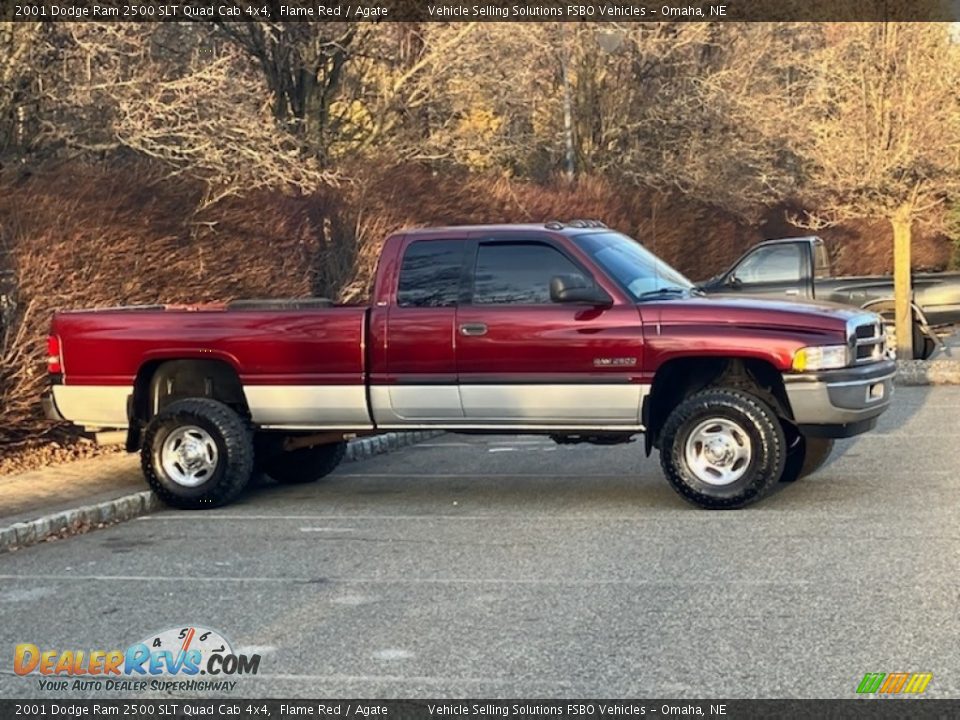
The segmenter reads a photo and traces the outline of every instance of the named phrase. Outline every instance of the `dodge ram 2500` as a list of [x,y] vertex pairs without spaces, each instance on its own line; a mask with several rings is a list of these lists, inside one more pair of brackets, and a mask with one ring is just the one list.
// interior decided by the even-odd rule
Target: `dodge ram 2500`
[[827,458],[834,439],[869,431],[890,402],[895,364],[888,358],[879,315],[836,305],[707,296],[637,242],[594,221],[433,228],[399,232],[385,240],[369,307],[336,305],[317,299],[247,301],[194,306],[157,306],[57,312],[49,340],[50,392],[43,397],[48,416],[92,429],[127,429],[127,451],[139,451],[146,481],[169,505],[199,509],[227,503],[239,494],[257,467],[281,482],[309,482],[330,473],[343,458],[346,440],[357,435],[417,429],[547,435],[561,443],[622,443],[644,433],[647,454],[657,447],[666,479],[683,498],[705,508],[733,508],[755,501],[777,484],[815,471]]

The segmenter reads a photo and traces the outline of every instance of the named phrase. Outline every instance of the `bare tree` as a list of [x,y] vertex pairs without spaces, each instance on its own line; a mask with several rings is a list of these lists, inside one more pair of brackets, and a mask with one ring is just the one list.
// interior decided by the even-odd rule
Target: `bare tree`
[[28,106],[35,98],[38,89],[35,84],[36,78],[36,58],[42,26],[39,22],[22,23],[0,22],[0,155],[8,146],[21,148],[27,143]]
[[[220,32],[236,47],[244,51],[255,63],[270,93],[273,114],[278,123],[285,126],[323,158],[331,135],[329,125],[332,104],[342,85],[347,65],[355,46],[372,32],[371,26],[352,23],[320,22],[282,22],[250,21],[237,23],[217,22]],[[278,2],[269,3],[274,6],[274,17],[279,16]]]
[[758,46],[774,48],[779,42],[768,26],[699,23],[642,24],[629,29],[631,59],[626,80],[628,105],[617,111],[618,121],[608,129],[608,146],[617,150],[604,164],[610,168],[621,162],[623,173],[641,185],[681,193],[718,206],[753,220],[768,206],[781,200],[792,188],[791,164],[780,139],[761,136],[753,130],[751,114],[759,109],[739,102],[752,96],[755,80],[768,78]]
[[204,180],[208,186],[207,203],[263,186],[309,193],[336,180],[335,173],[321,166],[316,157],[304,156],[297,138],[277,123],[270,106],[271,95],[252,66],[252,60],[232,45],[203,44],[202,29],[189,24],[171,26],[162,32],[147,25],[123,24],[107,25],[79,24],[69,26],[70,42],[64,50],[75,70],[68,83],[62,84],[58,96],[61,112],[47,121],[48,134],[75,148],[98,152],[125,149],[162,162],[174,171]]
[[816,38],[809,38],[800,51],[788,57],[771,52],[763,54],[767,77],[778,72],[780,81],[737,99],[753,119],[748,126],[762,138],[781,141],[795,159],[800,182],[799,195],[811,209],[800,221],[811,227],[856,218],[883,218],[889,222],[893,233],[896,330],[899,357],[912,358],[910,249],[913,226],[919,221],[932,221],[937,207],[960,192],[960,51],[951,39],[950,26],[943,23],[844,23],[816,26]]
[[[476,61],[481,35],[479,23],[430,23],[418,26],[406,24],[380,28],[377,36],[357,59],[351,84],[351,93],[342,106],[347,112],[341,114],[341,128],[353,125],[351,136],[356,151],[380,154],[383,150],[398,160],[421,159],[441,159],[457,152],[449,144],[455,133],[451,130],[463,117],[466,96],[472,94],[475,100],[483,93],[473,93],[465,86],[479,79],[478,74],[458,74],[468,56]],[[356,121],[357,113],[362,115],[362,129]]]

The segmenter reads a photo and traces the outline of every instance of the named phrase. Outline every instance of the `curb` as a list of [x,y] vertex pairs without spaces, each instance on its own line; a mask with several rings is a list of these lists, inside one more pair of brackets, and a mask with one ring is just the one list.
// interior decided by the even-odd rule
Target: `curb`
[[952,359],[938,359],[936,360],[901,360],[897,362],[897,373],[895,377],[895,384],[905,386],[944,385],[960,385],[960,360]]
[[86,505],[41,517],[32,521],[16,523],[6,528],[0,528],[0,554],[7,552],[14,548],[20,548],[43,542],[47,539],[65,533],[84,531],[128,520],[160,509],[164,506],[152,491],[147,490],[92,505]]
[[[83,506],[40,517],[31,521],[17,523],[0,529],[0,554],[43,542],[48,539],[68,533],[81,532],[137,518],[167,508],[152,491],[146,490],[96,504]],[[393,451],[441,435],[443,431],[415,431],[411,432],[396,432],[349,441],[344,462],[357,461]]]

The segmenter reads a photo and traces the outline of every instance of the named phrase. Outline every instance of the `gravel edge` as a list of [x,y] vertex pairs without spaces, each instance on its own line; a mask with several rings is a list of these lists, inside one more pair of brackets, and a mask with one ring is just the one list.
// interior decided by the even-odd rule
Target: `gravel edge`
[[[166,507],[152,491],[146,490],[99,503],[81,506],[0,528],[0,554],[43,542],[107,526],[166,509]],[[411,432],[396,432],[353,440],[348,445],[344,461],[358,461],[397,450],[443,434],[441,431],[415,431]]]
[[955,385],[960,384],[960,360],[952,359],[937,359],[935,360],[917,360],[907,361],[901,360],[897,362],[897,373],[895,377],[895,384],[907,386],[942,385]]

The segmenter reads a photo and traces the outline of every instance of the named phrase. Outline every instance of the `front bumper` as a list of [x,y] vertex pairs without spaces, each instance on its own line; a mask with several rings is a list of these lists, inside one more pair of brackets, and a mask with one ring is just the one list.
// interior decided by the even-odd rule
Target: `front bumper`
[[835,370],[784,375],[785,386],[795,422],[805,434],[820,437],[849,437],[873,429],[878,418],[890,404],[894,390],[893,386],[896,364],[891,359],[859,366]]
[[59,411],[55,402],[52,391],[50,392],[46,392],[42,395],[41,402],[44,414],[48,420],[60,422],[65,422],[66,420]]

